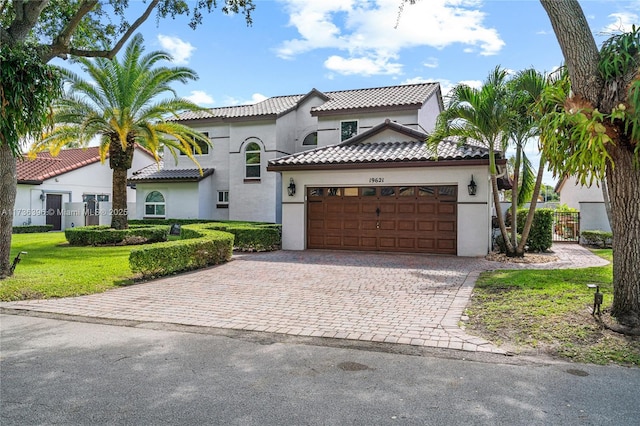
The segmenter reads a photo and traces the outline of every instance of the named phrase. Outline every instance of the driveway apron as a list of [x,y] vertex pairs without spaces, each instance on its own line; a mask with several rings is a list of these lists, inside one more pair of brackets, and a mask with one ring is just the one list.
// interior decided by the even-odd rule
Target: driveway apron
[[234,255],[231,262],[206,269],[112,290],[103,293],[70,298],[9,302],[0,304],[6,310],[25,310],[83,317],[165,323],[253,331],[259,331],[304,336],[404,344],[482,352],[505,353],[485,340],[467,334],[458,326],[478,275],[483,270],[515,268],[537,268],[552,269],[572,267],[597,266],[608,263],[578,245],[559,245],[552,248],[560,261],[537,265],[503,264],[476,258],[424,255],[326,251],[283,251]]

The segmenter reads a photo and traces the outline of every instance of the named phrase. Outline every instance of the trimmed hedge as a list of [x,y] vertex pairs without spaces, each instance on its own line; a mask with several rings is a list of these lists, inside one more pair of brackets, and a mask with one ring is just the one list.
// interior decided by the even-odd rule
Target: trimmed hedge
[[[542,209],[536,209],[534,213],[531,229],[526,244],[529,252],[543,252],[548,250],[551,248],[553,241],[552,235],[554,215],[554,210],[544,208]],[[519,209],[517,213],[517,232],[521,233],[524,227],[526,217],[528,213],[528,209]]]
[[119,230],[113,229],[107,226],[88,226],[65,229],[65,236],[70,245],[81,246],[115,245],[117,244],[128,245],[152,243],[166,241],[169,233],[169,227],[165,225],[152,226],[148,225],[134,225],[127,229]]
[[145,224],[161,224],[172,225],[177,224],[181,226],[193,224],[206,224],[211,225],[209,229],[215,229],[231,233],[235,235],[234,249],[240,251],[269,251],[281,249],[281,225],[272,223],[235,221],[204,220],[200,219],[145,219],[143,220],[132,220],[128,223]]
[[608,232],[599,230],[585,230],[581,232],[581,237],[584,244],[598,247],[603,248],[611,248],[612,240],[613,236],[612,232]]
[[210,224],[194,224],[181,227],[181,240],[167,242],[148,245],[133,249],[130,254],[129,259],[131,270],[135,273],[140,273],[146,277],[167,275],[177,272],[191,270],[222,263],[230,260],[233,252],[234,235],[223,231],[212,229]]
[[281,243],[281,225],[273,224],[238,224],[227,223],[223,224],[210,224],[211,229],[215,229],[233,234],[235,237],[234,249],[241,251],[271,251],[280,249]]
[[25,225],[21,226],[16,226],[12,227],[12,234],[33,233],[37,233],[48,232],[53,229],[53,225]]

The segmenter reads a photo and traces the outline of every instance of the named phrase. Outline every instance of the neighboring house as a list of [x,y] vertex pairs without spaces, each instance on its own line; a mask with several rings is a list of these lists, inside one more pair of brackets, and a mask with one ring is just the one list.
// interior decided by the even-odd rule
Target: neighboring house
[[580,230],[600,230],[610,232],[611,230],[606,211],[602,189],[602,183],[598,182],[594,182],[591,186],[585,186],[580,184],[575,177],[568,176],[561,179],[553,190],[560,195],[560,204],[566,204],[568,207],[576,209],[580,212]]
[[[163,168],[139,170],[129,181],[137,187],[137,217],[223,219],[283,223],[283,249],[319,248],[444,253],[472,256],[485,255],[490,245],[491,207],[488,179],[488,150],[449,142],[442,142],[436,161],[424,142],[443,107],[438,82],[378,88],[325,92],[314,89],[307,94],[273,97],[253,105],[215,108],[203,112],[182,114],[177,120],[209,136],[213,146],[196,155],[200,170],[185,156],[178,156],[177,162],[165,156]],[[468,186],[473,177],[478,195],[469,195]]]
[[[111,219],[110,212],[112,193],[112,171],[107,162],[101,163],[98,147],[61,150],[57,156],[51,156],[48,152],[38,153],[35,159],[24,157],[17,162],[17,192],[15,204],[13,226],[51,224],[54,230],[63,230],[68,227],[95,224],[109,224]],[[136,148],[132,171],[156,162],[151,153],[141,148]],[[135,201],[135,190],[128,189],[128,200]]]

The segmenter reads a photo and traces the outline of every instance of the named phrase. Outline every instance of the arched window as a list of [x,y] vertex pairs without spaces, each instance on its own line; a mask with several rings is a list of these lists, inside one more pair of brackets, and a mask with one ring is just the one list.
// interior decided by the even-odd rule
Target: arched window
[[156,191],[151,191],[147,196],[145,200],[145,217],[165,217],[165,198],[160,192]]
[[251,142],[246,146],[245,153],[245,177],[248,179],[259,179],[261,176],[261,150],[259,145],[255,142]]
[[313,146],[317,145],[317,132],[312,132],[305,137],[303,141],[303,145],[313,145]]

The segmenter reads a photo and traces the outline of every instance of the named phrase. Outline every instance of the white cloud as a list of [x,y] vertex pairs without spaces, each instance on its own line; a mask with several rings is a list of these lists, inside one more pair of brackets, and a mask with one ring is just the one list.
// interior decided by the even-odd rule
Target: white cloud
[[437,68],[439,67],[439,63],[438,59],[434,57],[429,57],[426,62],[423,63],[424,66],[428,68]]
[[[289,24],[297,29],[300,37],[285,41],[277,48],[278,57],[288,59],[312,50],[329,48],[344,51],[345,55],[334,55],[326,60],[325,66],[334,66],[334,72],[351,73],[360,68],[369,75],[401,73],[401,64],[396,63],[400,50],[420,46],[426,46],[442,49],[453,44],[459,44],[466,47],[465,52],[486,55],[497,54],[505,44],[496,29],[487,27],[483,24],[485,15],[478,8],[481,2],[472,0],[422,0],[413,5],[406,4],[398,21],[400,0],[371,0],[367,1],[345,0],[282,0],[290,16]],[[364,62],[368,62],[374,68],[362,67]]]
[[345,58],[337,55],[332,55],[324,63],[325,67],[330,70],[345,75],[358,75],[367,76],[376,75],[399,74],[402,69],[402,65],[397,63],[390,63],[386,58],[374,57]]
[[214,99],[210,95],[203,91],[195,90],[191,91],[191,95],[185,97],[185,99],[189,100],[194,103],[201,106],[204,105],[210,105],[214,103]]
[[637,25],[639,18],[638,14],[630,12],[621,12],[617,13],[611,13],[608,17],[613,21],[601,31],[606,34],[607,34],[631,31],[632,25],[635,24]]
[[247,100],[243,100],[229,96],[225,97],[224,102],[223,100],[224,105],[228,106],[247,105],[255,104],[268,99],[268,97],[259,93],[254,93],[251,98]]
[[176,64],[187,64],[190,57],[192,53],[196,48],[188,42],[181,40],[180,38],[159,34],[157,38],[160,44],[164,50],[171,54]]

